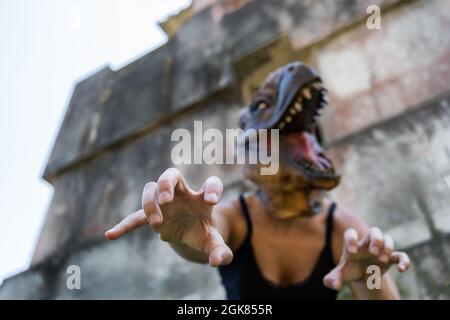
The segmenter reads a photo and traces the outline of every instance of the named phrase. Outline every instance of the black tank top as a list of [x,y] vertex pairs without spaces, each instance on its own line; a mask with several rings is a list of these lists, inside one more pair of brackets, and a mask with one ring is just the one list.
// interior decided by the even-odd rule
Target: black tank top
[[247,226],[247,234],[241,246],[235,251],[233,261],[228,266],[220,266],[219,270],[227,295],[227,299],[310,299],[331,300],[336,299],[337,291],[327,288],[323,284],[323,279],[325,275],[335,267],[333,260],[331,244],[332,240],[333,215],[336,205],[334,202],[330,207],[326,222],[326,239],[324,248],[323,248],[312,272],[304,281],[286,286],[281,286],[274,283],[264,277],[261,272],[257,264],[251,243],[252,233],[252,225],[249,212],[242,194],[239,198]]

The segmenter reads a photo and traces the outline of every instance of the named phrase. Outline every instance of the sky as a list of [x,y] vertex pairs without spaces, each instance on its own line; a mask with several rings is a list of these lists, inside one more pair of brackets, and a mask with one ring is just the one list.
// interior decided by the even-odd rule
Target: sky
[[164,43],[168,39],[156,23],[190,4],[189,0],[0,0],[0,233],[0,281],[28,268],[53,192],[53,187],[41,178],[47,160],[66,109],[75,83],[108,64],[114,71]]

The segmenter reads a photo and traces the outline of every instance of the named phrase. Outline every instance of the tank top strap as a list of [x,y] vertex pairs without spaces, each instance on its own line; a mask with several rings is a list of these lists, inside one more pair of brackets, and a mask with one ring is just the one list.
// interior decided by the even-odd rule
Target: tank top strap
[[246,239],[250,239],[252,234],[252,225],[249,211],[243,194],[239,194],[239,199],[242,210],[245,220],[247,227],[247,232]]
[[328,213],[326,224],[326,246],[331,253],[332,249],[332,241],[333,227],[333,223],[334,219],[333,218],[336,207],[337,206],[335,202],[333,202],[330,206]]

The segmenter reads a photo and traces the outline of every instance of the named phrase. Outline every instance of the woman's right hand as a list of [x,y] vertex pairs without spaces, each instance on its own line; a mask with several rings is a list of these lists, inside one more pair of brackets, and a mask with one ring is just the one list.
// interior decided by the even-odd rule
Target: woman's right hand
[[150,182],[145,185],[142,197],[142,209],[131,214],[104,234],[110,240],[116,239],[138,227],[148,224],[160,235],[161,240],[166,241],[174,245],[184,245],[206,255],[211,266],[225,265],[231,262],[233,255],[231,250],[225,243],[214,223],[212,215],[212,210],[219,200],[223,190],[222,181],[217,177],[213,176],[207,179],[199,191],[193,191],[188,185],[178,169],[169,167],[160,177],[157,182]]

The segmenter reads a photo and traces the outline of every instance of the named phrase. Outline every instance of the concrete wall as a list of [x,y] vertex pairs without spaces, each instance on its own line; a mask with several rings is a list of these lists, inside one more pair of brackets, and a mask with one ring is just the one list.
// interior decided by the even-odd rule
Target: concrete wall
[[[273,69],[295,59],[301,59],[317,67],[330,92],[331,107],[325,111],[322,122],[329,151],[344,175],[342,185],[330,195],[338,201],[353,209],[370,223],[391,232],[399,246],[410,253],[414,263],[414,269],[404,275],[395,275],[405,298],[449,298],[449,237],[450,215],[446,206],[450,191],[443,181],[450,173],[450,75],[450,38],[446,36],[450,27],[450,6],[448,2],[436,0],[408,1],[388,0],[368,1],[328,0],[280,1],[261,0],[257,1],[234,1],[223,8],[223,2],[199,10],[165,45],[116,72],[106,68],[77,84],[43,176],[54,185],[55,191],[30,269],[5,281],[0,288],[0,298],[49,298],[53,299],[126,298],[222,298],[224,293],[216,272],[208,267],[182,261],[149,230],[143,229],[116,242],[107,242],[103,235],[105,230],[127,214],[139,208],[141,190],[147,181],[157,178],[170,164],[170,134],[174,128],[192,128],[193,120],[202,120],[207,127],[236,128],[237,112],[257,84]],[[238,168],[196,165],[180,168],[194,186],[199,187],[206,177],[215,173],[224,180],[228,197],[244,188]],[[366,9],[369,4],[380,4],[382,9],[382,30],[368,30],[365,23]],[[82,273],[82,290],[67,290],[65,269],[72,264],[80,266]]]

